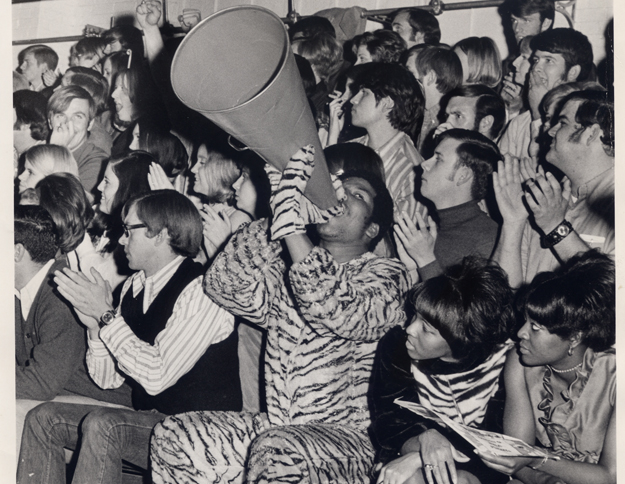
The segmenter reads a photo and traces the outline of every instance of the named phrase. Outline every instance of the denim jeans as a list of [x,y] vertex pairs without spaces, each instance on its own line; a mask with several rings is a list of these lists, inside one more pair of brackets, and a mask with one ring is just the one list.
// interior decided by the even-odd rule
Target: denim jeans
[[78,449],[78,457],[73,482],[79,484],[119,484],[122,479],[122,459],[145,469],[148,469],[150,436],[154,426],[167,416],[157,412],[136,411],[129,409],[47,402],[35,408],[27,415],[23,434],[17,474],[17,483],[38,483],[65,484],[65,461],[63,448]]

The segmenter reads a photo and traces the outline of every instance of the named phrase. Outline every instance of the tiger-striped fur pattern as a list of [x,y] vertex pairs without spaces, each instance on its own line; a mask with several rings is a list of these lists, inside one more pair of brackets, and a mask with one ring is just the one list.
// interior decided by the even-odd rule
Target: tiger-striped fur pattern
[[176,416],[168,417],[155,428],[152,443],[152,470],[154,483],[222,483],[237,484],[245,482],[257,484],[274,483],[350,483],[367,482],[374,453],[366,432],[335,425],[309,425],[287,426],[268,428],[269,424],[264,414],[217,412],[195,412]]
[[[272,430],[279,427],[292,437],[281,447],[275,437],[265,442],[262,438],[254,443],[248,466],[250,482],[271,480],[278,482],[279,466],[284,467],[288,475],[296,469],[307,468],[309,482],[363,482],[371,465],[373,453],[366,431],[370,421],[367,402],[367,393],[377,341],[392,327],[403,324],[405,317],[403,309],[404,296],[408,288],[405,268],[399,261],[377,257],[369,253],[343,264],[338,264],[325,249],[315,247],[305,259],[286,270],[279,243],[268,240],[265,220],[246,225],[237,232],[207,272],[204,283],[205,291],[219,305],[268,330],[265,363],[267,420]],[[153,450],[154,482],[195,482],[172,470],[168,476],[158,462],[182,451],[183,465],[191,463],[195,469],[221,465],[213,454],[226,443],[237,450],[248,446],[256,431],[250,422],[231,422],[232,429],[226,437],[225,426],[219,425],[217,448],[210,423],[202,432],[189,428],[205,417],[189,415],[183,417],[189,421],[164,440],[160,429],[171,424],[176,417],[168,419],[155,432]],[[262,471],[253,466],[255,452],[280,456],[288,461]],[[213,471],[212,478],[201,482],[241,482],[241,468],[219,476]],[[315,458],[327,442],[328,446],[325,465]],[[354,453],[351,459],[344,459],[339,451],[342,446]],[[288,448],[300,448],[292,457],[286,457]]]

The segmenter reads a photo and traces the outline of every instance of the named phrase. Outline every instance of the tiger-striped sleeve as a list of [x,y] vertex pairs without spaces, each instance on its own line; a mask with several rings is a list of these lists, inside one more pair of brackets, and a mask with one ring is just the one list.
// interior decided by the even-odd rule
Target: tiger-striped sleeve
[[316,246],[305,259],[293,265],[289,273],[294,295],[303,318],[321,335],[333,334],[349,340],[372,342],[379,340],[390,328],[404,322],[405,316],[403,309],[405,295],[408,289],[406,269],[399,260],[378,257],[368,253],[344,264],[337,263],[328,251]]
[[265,324],[272,302],[279,291],[282,283],[285,266],[280,256],[282,250],[280,242],[271,242],[268,237],[266,218],[243,226],[233,235],[224,249],[217,257],[206,273],[204,280],[204,291],[215,303],[232,313],[260,325]]

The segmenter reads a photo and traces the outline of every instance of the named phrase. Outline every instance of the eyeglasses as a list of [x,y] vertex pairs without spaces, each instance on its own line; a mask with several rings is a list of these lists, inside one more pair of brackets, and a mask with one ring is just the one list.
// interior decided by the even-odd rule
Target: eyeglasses
[[128,238],[130,235],[130,230],[132,230],[140,228],[145,228],[148,226],[144,224],[136,224],[130,225],[122,224],[122,225],[124,232],[124,236]]

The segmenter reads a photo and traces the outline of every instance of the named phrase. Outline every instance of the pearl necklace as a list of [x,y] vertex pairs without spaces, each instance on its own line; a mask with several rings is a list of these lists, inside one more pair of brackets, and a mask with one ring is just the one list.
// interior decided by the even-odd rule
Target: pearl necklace
[[550,365],[547,365],[552,371],[559,374],[568,373],[574,371],[578,368],[582,366],[582,365],[581,361],[580,363],[571,368],[564,370],[559,370],[555,368]]

